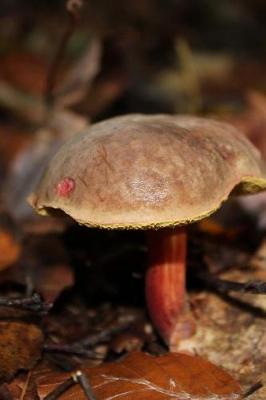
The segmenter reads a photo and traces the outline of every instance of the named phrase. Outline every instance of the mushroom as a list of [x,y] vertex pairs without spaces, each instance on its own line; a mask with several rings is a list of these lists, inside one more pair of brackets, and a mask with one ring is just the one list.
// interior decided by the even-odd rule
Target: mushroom
[[254,193],[266,189],[266,169],[259,153],[243,134],[228,124],[209,119],[189,116],[151,115],[140,115],[136,114],[117,117],[92,125],[89,129],[64,144],[53,158],[35,192],[30,196],[29,202],[39,214],[48,214],[53,209],[59,209],[70,216],[79,223],[87,226],[108,229],[146,229],[149,255],[149,263],[146,273],[146,295],[149,314],[160,335],[171,348],[180,340],[189,336],[193,333],[195,325],[187,304],[185,285],[187,225],[207,217],[218,209],[231,193]]

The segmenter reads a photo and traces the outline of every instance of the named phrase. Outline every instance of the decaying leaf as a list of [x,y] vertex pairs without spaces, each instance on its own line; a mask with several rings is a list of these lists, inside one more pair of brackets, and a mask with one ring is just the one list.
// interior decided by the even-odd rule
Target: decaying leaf
[[43,335],[41,330],[36,325],[15,321],[10,322],[0,321],[0,380],[7,380],[14,376],[19,370],[27,370],[33,367],[36,362],[40,357],[41,347],[43,340]]
[[[98,400],[124,399],[131,400],[163,400],[172,399],[183,400],[202,399],[217,400],[221,399],[226,400],[240,399],[241,391],[239,384],[226,372],[207,361],[197,356],[171,353],[155,358],[144,353],[137,352],[131,354],[125,359],[117,363],[106,364],[99,367],[87,369],[83,371],[86,375]],[[69,374],[58,374],[52,373],[47,373],[37,380],[38,392],[40,399],[42,399],[59,385],[69,378]],[[77,384],[61,396],[60,400],[85,400],[85,396],[81,388]]]

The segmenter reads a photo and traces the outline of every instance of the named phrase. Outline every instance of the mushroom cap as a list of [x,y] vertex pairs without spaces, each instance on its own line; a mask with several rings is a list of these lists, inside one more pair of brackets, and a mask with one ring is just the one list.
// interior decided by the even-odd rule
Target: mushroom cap
[[258,151],[242,134],[229,124],[203,118],[188,116],[150,115],[132,114],[114,118],[92,125],[89,129],[65,143],[52,159],[36,190],[29,198],[30,204],[41,214],[47,214],[53,209],[60,209],[81,224],[93,227],[113,229],[134,229],[157,228],[187,224],[201,219],[215,212],[233,191],[239,193],[253,193],[266,189],[266,167]]

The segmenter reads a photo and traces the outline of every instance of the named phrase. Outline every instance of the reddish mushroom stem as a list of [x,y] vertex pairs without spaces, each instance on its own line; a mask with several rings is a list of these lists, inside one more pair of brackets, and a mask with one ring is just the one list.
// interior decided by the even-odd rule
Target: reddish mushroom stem
[[149,231],[148,236],[149,258],[148,268],[146,274],[146,295],[148,308],[150,316],[160,335],[169,346],[176,344],[179,340],[190,336],[194,331],[194,325],[193,320],[189,312],[185,297],[186,263],[186,258],[187,238],[185,229],[180,228],[174,229],[164,229],[156,231]]

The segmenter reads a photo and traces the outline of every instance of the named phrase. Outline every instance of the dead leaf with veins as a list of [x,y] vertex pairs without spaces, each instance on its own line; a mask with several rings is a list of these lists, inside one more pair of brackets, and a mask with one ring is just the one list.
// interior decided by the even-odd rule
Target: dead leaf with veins
[[[241,398],[241,390],[239,384],[226,372],[200,357],[185,354],[169,353],[159,357],[154,357],[140,352],[130,353],[128,357],[119,362],[106,364],[93,368],[88,368],[83,371],[86,375],[97,400],[147,400],[165,400],[169,399],[182,400],[236,400]],[[69,374],[62,374],[51,372],[42,376],[37,380],[38,394],[41,400],[58,386],[69,378]],[[86,398],[82,390],[79,385],[75,385],[64,393],[59,400],[85,400]]]

